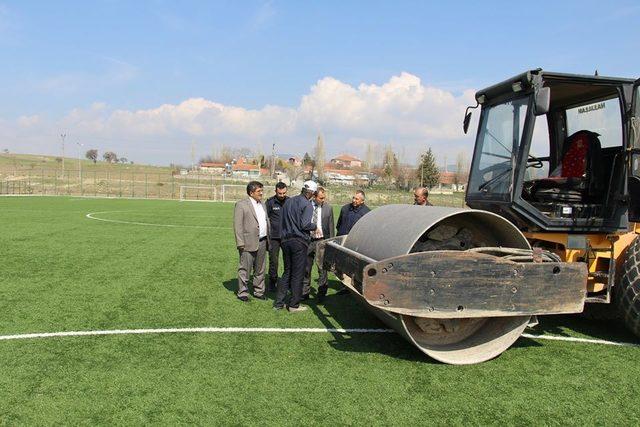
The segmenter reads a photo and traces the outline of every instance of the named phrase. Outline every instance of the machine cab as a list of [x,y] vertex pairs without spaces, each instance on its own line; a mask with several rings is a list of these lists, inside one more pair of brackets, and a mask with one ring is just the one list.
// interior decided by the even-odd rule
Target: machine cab
[[638,117],[638,89],[634,80],[594,76],[570,75],[533,70],[478,92],[475,99],[482,108],[466,198],[469,207],[492,211],[508,218],[524,231],[610,232],[629,229],[629,220],[638,222],[640,215],[640,153]]

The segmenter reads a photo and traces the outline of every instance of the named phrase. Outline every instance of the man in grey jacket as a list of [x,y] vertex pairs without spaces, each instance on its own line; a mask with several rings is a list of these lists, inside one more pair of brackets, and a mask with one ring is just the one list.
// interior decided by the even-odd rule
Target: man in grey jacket
[[251,271],[253,270],[253,297],[262,300],[266,299],[264,274],[265,270],[269,228],[269,221],[265,204],[262,202],[263,190],[263,184],[256,181],[250,181],[246,190],[249,197],[239,201],[235,204],[234,215],[234,230],[237,248],[239,252],[238,283],[237,298],[244,303],[249,300],[249,294],[248,283]]

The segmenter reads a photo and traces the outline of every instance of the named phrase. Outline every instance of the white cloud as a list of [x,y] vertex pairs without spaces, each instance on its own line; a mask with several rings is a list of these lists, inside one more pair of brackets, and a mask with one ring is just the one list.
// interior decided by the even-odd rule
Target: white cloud
[[446,90],[424,84],[417,76],[403,72],[381,85],[371,84],[350,85],[331,77],[326,77],[318,81],[295,108],[268,105],[260,109],[250,109],[222,104],[202,98],[190,98],[178,104],[166,104],[150,109],[134,111],[110,108],[103,104],[97,103],[88,108],[71,110],[62,120],[49,121],[37,116],[20,118],[16,122],[0,121],[0,133],[10,142],[13,134],[24,141],[38,139],[34,131],[56,136],[62,128],[75,138],[101,149],[111,149],[137,161],[149,160],[157,163],[188,162],[190,143],[195,142],[202,154],[209,154],[213,144],[240,147],[254,147],[275,142],[279,150],[286,152],[311,152],[318,132],[323,132],[328,156],[346,151],[363,157],[368,143],[379,146],[391,144],[399,151],[405,152],[408,160],[416,157],[418,153],[431,146],[435,152],[453,158],[456,154],[452,150],[467,146],[470,152],[472,137],[462,133],[462,119],[466,106],[474,103],[474,91],[470,89],[456,95]]

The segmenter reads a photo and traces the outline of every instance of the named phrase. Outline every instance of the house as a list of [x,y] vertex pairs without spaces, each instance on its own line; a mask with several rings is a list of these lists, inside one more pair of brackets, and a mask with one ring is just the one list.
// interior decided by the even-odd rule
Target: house
[[[354,186],[352,185],[364,185],[370,182],[370,175],[366,172],[357,172],[352,170],[331,168],[328,164],[324,171],[324,180],[328,183],[333,184]],[[317,180],[317,172],[315,169],[313,173],[313,178]]]
[[199,166],[200,171],[212,174],[218,175],[222,175],[225,171],[225,164],[223,163],[209,162],[202,162]]
[[268,176],[269,172],[268,169],[261,169],[259,165],[255,165],[243,163],[244,164],[236,164],[232,165],[232,176],[239,178],[257,178],[264,174]]
[[199,166],[200,171],[210,173],[210,174],[232,176],[238,178],[257,178],[261,176],[269,176],[269,170],[264,168],[261,169],[259,165],[250,164],[246,162],[244,158],[240,158],[236,163],[232,164],[228,163],[202,162]]
[[455,172],[441,171],[439,177],[439,181],[437,185],[431,188],[432,191],[437,192],[446,192],[465,191],[466,187],[466,182],[460,182],[459,179],[460,178]]
[[333,167],[340,168],[358,168],[362,167],[362,161],[356,157],[346,154],[343,154],[331,159],[330,162]]

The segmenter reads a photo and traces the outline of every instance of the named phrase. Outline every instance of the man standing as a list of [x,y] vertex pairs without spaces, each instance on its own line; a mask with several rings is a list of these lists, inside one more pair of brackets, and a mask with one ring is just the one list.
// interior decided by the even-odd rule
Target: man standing
[[266,212],[266,205],[262,202],[263,190],[263,184],[252,180],[247,186],[246,190],[249,197],[237,202],[234,209],[234,230],[236,242],[240,258],[238,270],[238,285],[237,298],[246,303],[249,299],[248,283],[251,271],[253,269],[253,297],[262,300],[266,299],[265,292],[264,280],[269,222]]
[[427,206],[432,206],[432,204],[428,201],[428,197],[429,193],[427,188],[425,187],[419,187],[414,190],[414,205]]
[[280,182],[275,185],[275,195],[269,198],[266,202],[267,215],[270,223],[269,244],[269,269],[268,274],[269,280],[268,291],[275,291],[277,286],[279,257],[281,244],[281,209],[288,198],[286,195],[287,191],[287,187],[285,183]]
[[[311,287],[311,275],[315,257],[317,243],[321,240],[328,238],[334,237],[334,217],[332,208],[330,204],[326,203],[326,190],[322,187],[318,187],[315,198],[312,202],[313,210],[312,222],[317,224],[316,230],[311,232],[311,241],[307,253],[307,260],[304,280],[303,285],[303,293],[302,300],[308,299]],[[327,293],[328,288],[327,273],[325,269],[318,267],[319,276],[317,298],[318,302],[322,302]]]
[[[357,221],[371,210],[365,205],[365,193],[361,190],[357,190],[352,198],[352,202],[343,206],[341,209],[337,223],[337,235],[345,235],[349,233]],[[348,289],[344,286],[335,293],[339,295],[344,295],[349,293]],[[335,275],[340,279],[342,279],[343,275],[339,270]]]
[[317,190],[317,184],[312,181],[305,181],[301,194],[292,198],[286,202],[281,211],[281,242],[284,264],[284,273],[278,284],[276,299],[274,303],[274,309],[280,309],[284,308],[287,291],[291,290],[291,298],[288,306],[289,312],[295,312],[307,310],[307,306],[299,306],[302,298],[302,290],[308,247],[310,240],[310,232],[316,230],[317,226],[313,221],[313,208],[310,201]]
[[345,235],[349,233],[351,229],[360,218],[371,210],[365,205],[365,193],[361,190],[357,190],[352,198],[352,202],[343,206],[340,213],[337,223],[337,235]]

